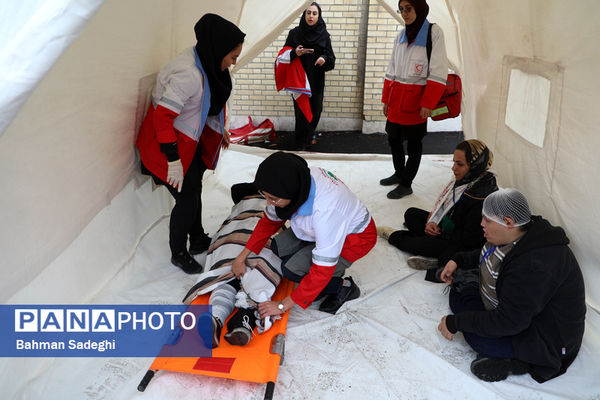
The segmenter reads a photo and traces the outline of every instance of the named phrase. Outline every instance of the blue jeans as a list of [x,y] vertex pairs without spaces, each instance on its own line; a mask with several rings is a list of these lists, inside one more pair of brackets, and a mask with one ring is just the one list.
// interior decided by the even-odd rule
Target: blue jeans
[[[477,353],[485,357],[502,359],[509,358],[515,358],[511,337],[490,338],[481,336],[474,333],[467,332],[463,332],[466,341]],[[449,301],[450,307],[454,314],[466,311],[486,311],[480,296],[479,289],[471,286],[463,288],[460,293],[454,290],[450,290],[449,297]]]

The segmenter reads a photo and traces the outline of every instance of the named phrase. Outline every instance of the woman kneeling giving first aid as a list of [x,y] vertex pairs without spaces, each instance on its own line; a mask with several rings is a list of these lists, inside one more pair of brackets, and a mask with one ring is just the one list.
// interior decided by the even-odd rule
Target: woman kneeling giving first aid
[[322,168],[310,167],[304,159],[292,153],[278,152],[269,156],[259,166],[253,183],[268,202],[263,216],[245,247],[232,264],[233,273],[239,278],[247,271],[246,259],[251,252],[258,254],[271,236],[281,228],[289,218],[291,227],[274,237],[271,243],[271,250],[283,259],[282,272],[285,277],[299,283],[291,295],[279,302],[270,301],[259,304],[259,311],[262,317],[282,314],[296,303],[305,309],[317,298],[325,297],[318,310],[335,314],[344,302],[360,297],[360,290],[351,277],[343,278],[345,271],[355,261],[367,254],[375,245],[377,237],[375,224],[369,212],[359,199],[332,173]]

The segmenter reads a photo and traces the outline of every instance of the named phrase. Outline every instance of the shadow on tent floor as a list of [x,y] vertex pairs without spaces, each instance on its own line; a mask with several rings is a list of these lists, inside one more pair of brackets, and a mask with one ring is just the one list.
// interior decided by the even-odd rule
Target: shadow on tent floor
[[[367,154],[391,154],[387,139],[387,135],[383,133],[363,134],[358,131],[342,131],[338,132],[323,132],[318,134],[317,143],[308,151],[326,153]],[[453,154],[456,145],[464,139],[463,131],[457,131],[455,132],[428,132],[423,141],[423,154]],[[295,144],[295,136],[293,132],[278,131],[276,139],[272,142],[258,143],[251,145],[264,148],[280,150],[294,150]]]

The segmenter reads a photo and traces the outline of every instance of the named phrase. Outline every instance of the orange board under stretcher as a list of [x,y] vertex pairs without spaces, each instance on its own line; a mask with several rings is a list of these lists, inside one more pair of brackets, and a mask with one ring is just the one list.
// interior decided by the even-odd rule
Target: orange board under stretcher
[[[271,353],[271,345],[273,338],[280,334],[284,335],[287,327],[289,312],[282,314],[282,319],[275,321],[270,329],[262,334],[253,334],[252,338],[246,346],[232,346],[223,337],[227,330],[224,322],[219,346],[212,350],[212,357],[157,357],[149,369],[156,370],[165,370],[212,376],[259,383],[276,382],[281,359],[281,355]],[[272,297],[272,301],[278,301],[288,296],[293,291],[294,283],[283,278]],[[205,294],[195,299],[191,304],[208,304],[209,294]]]

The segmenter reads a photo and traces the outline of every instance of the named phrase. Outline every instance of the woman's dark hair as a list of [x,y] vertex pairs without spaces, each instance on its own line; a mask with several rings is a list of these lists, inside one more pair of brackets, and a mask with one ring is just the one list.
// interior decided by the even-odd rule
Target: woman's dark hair
[[472,161],[472,157],[471,148],[468,142],[466,141],[462,141],[457,145],[455,149],[463,151],[465,153],[465,157],[468,165],[470,166]]
[[317,7],[319,12],[319,16],[321,16],[321,9],[320,5],[316,2],[313,1],[307,8],[314,5],[315,6]]

